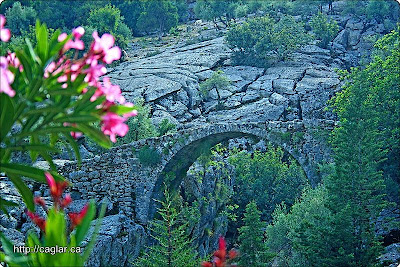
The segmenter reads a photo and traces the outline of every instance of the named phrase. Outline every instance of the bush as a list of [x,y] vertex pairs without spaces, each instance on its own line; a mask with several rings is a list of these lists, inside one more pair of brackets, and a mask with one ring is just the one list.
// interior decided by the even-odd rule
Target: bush
[[162,136],[172,132],[176,129],[176,125],[172,123],[170,123],[168,119],[163,119],[158,127],[158,136]]
[[358,16],[365,14],[365,2],[363,1],[357,0],[354,0],[350,1],[345,1],[345,5],[342,13],[344,14],[342,15],[350,14]]
[[[56,143],[61,141],[74,150],[76,158],[81,163],[79,144],[75,139],[84,134],[90,137],[98,144],[108,149],[118,136],[124,136],[129,129],[124,123],[129,117],[137,115],[131,103],[126,103],[118,86],[112,85],[108,77],[104,77],[101,83],[98,77],[106,72],[90,74],[85,70],[104,69],[104,65],[119,59],[120,49],[113,46],[114,42],[108,42],[106,49],[101,38],[95,37],[92,44],[82,58],[75,52],[84,50],[81,38],[85,30],[80,26],[69,35],[58,30],[52,33],[45,26],[37,21],[35,29],[36,44],[32,45],[27,37],[25,46],[14,53],[8,53],[7,57],[1,57],[0,118],[0,163],[0,172],[7,177],[19,192],[28,210],[27,214],[42,231],[41,239],[35,234],[29,233],[26,244],[30,247],[44,246],[53,247],[57,245],[62,248],[72,247],[80,247],[96,213],[93,201],[78,213],[70,213],[70,226],[66,225],[64,209],[72,200],[68,194],[62,199],[62,194],[68,183],[57,171],[53,158],[54,154],[61,154]],[[0,239],[3,249],[0,253],[0,262],[6,262],[7,266],[83,266],[94,244],[94,239],[88,242],[84,253],[44,253],[40,251],[31,251],[22,255],[13,249],[13,244],[0,232]],[[26,183],[26,179],[41,183],[48,181],[54,206],[48,210],[43,199],[35,197]],[[49,173],[39,168],[13,162],[13,158],[18,155],[20,150],[29,152],[31,161],[35,162],[40,155],[50,166]],[[7,215],[9,207],[19,205],[5,199],[0,195],[0,210]],[[3,29],[6,19],[0,14],[1,26],[1,41],[6,42],[10,39],[9,29]],[[47,214],[47,220],[35,213],[35,204],[42,206]],[[94,234],[98,232],[100,221],[98,220]],[[105,208],[102,208],[100,218],[104,215]],[[101,124],[101,130],[96,128],[95,124]]]
[[288,55],[307,42],[308,38],[305,32],[303,24],[295,21],[293,17],[289,16],[285,16],[278,21],[276,21],[268,16],[251,19],[240,25],[236,26],[228,32],[226,39],[230,48],[234,51],[234,57],[233,59],[236,64],[244,64],[253,66],[264,67],[268,64],[268,60],[275,59],[280,60],[284,60]]
[[128,125],[131,130],[127,133],[125,137],[121,138],[118,142],[117,145],[125,144],[142,139],[156,136],[157,132],[150,118],[150,106],[144,104],[144,99],[140,99],[135,101],[135,108],[138,112],[138,115],[127,122]]
[[322,13],[318,13],[320,14],[316,15],[311,19],[310,24],[315,35],[318,40],[319,40],[318,45],[319,46],[323,48],[327,48],[328,44],[336,37],[339,30],[339,27],[336,21],[332,20],[328,21],[328,17],[324,14]]
[[160,154],[154,149],[149,147],[149,146],[145,146],[141,148],[138,153],[138,157],[141,163],[145,166],[151,166],[155,165],[160,162],[161,158],[160,159]]
[[303,193],[300,199],[296,200],[295,204],[291,207],[290,212],[286,212],[286,205],[277,206],[273,214],[273,222],[267,227],[266,231],[267,239],[266,244],[270,252],[275,254],[274,262],[279,266],[339,266],[330,263],[326,258],[330,253],[329,249],[333,239],[329,239],[329,233],[331,229],[331,218],[332,214],[328,207],[327,201],[328,193],[326,189],[320,186],[315,189],[308,188]]

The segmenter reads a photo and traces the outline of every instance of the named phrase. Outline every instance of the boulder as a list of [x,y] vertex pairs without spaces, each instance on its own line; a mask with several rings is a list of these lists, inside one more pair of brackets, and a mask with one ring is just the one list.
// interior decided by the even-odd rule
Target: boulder
[[[116,266],[114,265],[124,266],[128,264],[128,260],[136,258],[144,244],[146,235],[143,227],[133,222],[134,221],[123,215],[118,214],[104,217],[97,237],[95,245],[87,262],[86,261],[86,266]],[[84,247],[88,242],[94,229],[95,221],[93,221],[89,234],[84,243]]]

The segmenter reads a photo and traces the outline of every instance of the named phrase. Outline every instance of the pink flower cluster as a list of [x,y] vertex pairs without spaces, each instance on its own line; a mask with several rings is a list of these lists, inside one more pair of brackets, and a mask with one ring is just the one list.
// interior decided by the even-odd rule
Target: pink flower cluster
[[[114,46],[115,40],[111,34],[105,33],[100,38],[97,32],[93,32],[93,41],[87,53],[80,58],[71,59],[66,57],[65,53],[71,49],[80,50],[84,50],[85,46],[81,38],[85,33],[84,27],[77,27],[72,32],[72,38],[65,33],[58,35],[58,42],[65,42],[64,47],[60,50],[58,58],[47,66],[44,72],[44,78],[48,79],[57,75],[57,82],[60,83],[62,88],[67,88],[69,82],[74,82],[80,75],[84,75],[84,81],[90,87],[95,87],[96,89],[90,100],[93,102],[100,97],[105,96],[105,101],[96,107],[101,116],[101,129],[105,135],[109,135],[112,142],[116,142],[116,136],[125,136],[129,128],[125,123],[128,118],[137,115],[137,111],[128,112],[122,116],[110,111],[112,106],[119,105],[123,105],[129,107],[133,107],[133,103],[127,103],[122,95],[121,88],[117,85],[113,85],[108,77],[104,77],[102,82],[100,82],[100,77],[107,73],[105,65],[121,58],[121,51],[119,47]],[[0,57],[0,78],[1,82],[0,93],[3,92],[13,98],[16,93],[11,86],[14,80],[14,73],[8,68],[11,66],[22,72],[23,68],[14,54],[10,54],[6,57]],[[1,40],[7,42],[10,38],[10,31],[4,28],[6,20],[4,16],[0,14],[0,26]],[[81,133],[70,132],[74,138],[80,137]],[[86,93],[89,89],[83,88],[81,93]],[[67,38],[71,38],[66,41]]]
[[[102,63],[109,64],[116,60],[120,59],[121,55],[120,47],[114,46],[115,40],[113,36],[107,33],[99,37],[97,31],[92,34],[94,39],[87,53],[81,59],[75,60],[66,59],[64,53],[70,49],[83,50],[85,45],[80,38],[84,35],[85,31],[81,26],[72,31],[73,39],[67,41],[62,50],[59,58],[57,62],[53,62],[45,69],[45,78],[62,72],[63,74],[57,78],[58,83],[63,83],[62,87],[66,88],[69,80],[73,82],[79,75],[84,74],[84,80],[89,86],[97,88],[90,100],[93,102],[101,96],[105,96],[105,101],[97,107],[106,115],[102,115],[101,128],[105,135],[109,135],[112,142],[116,142],[116,136],[125,136],[129,128],[124,122],[130,117],[137,115],[137,110],[120,116],[110,111],[111,107],[118,104],[132,107],[133,103],[126,103],[125,99],[122,95],[121,88],[117,85],[113,85],[108,77],[104,77],[102,84],[98,79],[108,71]],[[58,40],[62,43],[68,36],[64,33],[59,36]],[[70,133],[74,138],[79,137],[81,133]],[[87,93],[86,87],[82,93]]]
[[[6,57],[1,56],[0,59],[0,93],[3,92],[11,97],[14,97],[15,93],[15,92],[10,85],[13,83],[14,79],[14,75],[8,68],[9,63],[10,63]],[[11,36],[10,30],[9,29],[5,29],[4,26],[6,22],[6,20],[4,16],[0,14],[0,40],[7,43]]]

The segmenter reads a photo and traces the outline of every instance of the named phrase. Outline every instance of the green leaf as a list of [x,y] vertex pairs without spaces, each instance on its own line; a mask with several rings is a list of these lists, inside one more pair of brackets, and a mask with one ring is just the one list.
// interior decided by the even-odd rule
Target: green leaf
[[87,114],[81,114],[77,113],[79,114],[69,114],[59,118],[55,119],[54,122],[64,122],[73,123],[90,122],[95,122],[100,120],[100,118],[96,116]]
[[45,242],[46,246],[56,246],[54,245],[62,246],[66,246],[66,224],[64,212],[56,210],[55,208],[51,208],[48,212],[47,218],[46,229]]
[[137,108],[133,107],[129,107],[121,105],[116,105],[109,108],[110,112],[117,113],[115,114],[122,115],[126,113],[131,112]]
[[25,53],[22,52],[22,50],[18,50],[15,52],[17,57],[21,63],[24,71],[22,73],[26,75],[26,78],[28,79],[27,83],[28,82],[32,80],[32,70],[31,65],[29,62],[29,60]]
[[77,160],[79,165],[81,164],[81,158],[79,148],[74,138],[68,133],[63,133],[63,134],[73,149]]
[[15,114],[15,110],[13,100],[8,95],[1,93],[0,96],[0,130],[1,128],[0,135],[0,142],[2,142],[3,138],[7,135],[11,128],[14,123],[13,118]]
[[46,107],[44,108],[34,109],[30,110],[25,113],[27,115],[39,114],[48,113],[61,113],[65,110],[59,107]]
[[5,262],[11,266],[27,266],[28,261],[28,257],[23,255],[22,253],[15,253],[14,250],[14,246],[5,236],[1,231],[0,233],[0,239],[2,246],[3,251],[4,249],[4,254],[0,252],[0,262]]
[[26,43],[28,48],[28,50],[32,59],[38,63],[41,64],[41,59],[37,56],[29,39],[27,38],[25,38]]
[[[33,179],[34,180],[38,182],[45,183],[46,183],[45,174],[44,176],[45,171],[34,167],[28,166],[22,164],[12,163],[2,163],[0,166],[0,171],[6,173],[7,175],[11,174],[12,175],[22,176]],[[65,179],[60,175],[55,172],[51,171],[50,172],[56,181],[64,181]]]
[[28,209],[33,212],[35,209],[32,192],[30,190],[22,180],[20,176],[11,173],[7,173],[7,175],[11,181],[17,189],[21,195]]
[[80,132],[82,132],[90,137],[97,143],[105,148],[110,148],[111,146],[111,142],[108,137],[104,135],[101,131],[95,128],[88,125],[80,124],[78,124],[77,127],[78,128]]
[[6,148],[15,151],[47,151],[56,153],[60,153],[61,152],[57,149],[53,147],[41,144],[37,145],[36,144],[30,145],[32,144],[26,144],[28,145],[24,145],[12,147],[8,147]]
[[79,244],[82,242],[86,235],[88,231],[92,221],[94,219],[95,215],[95,204],[93,200],[89,203],[87,214],[86,212],[86,214],[81,223],[76,227],[76,231],[75,234],[77,244]]
[[38,20],[37,19],[36,26],[37,48],[38,51],[37,51],[41,60],[41,62],[43,62],[47,61],[48,45],[48,33],[47,29],[45,25],[40,25]]
[[18,204],[14,202],[10,201],[9,201],[5,199],[0,196],[0,210],[2,210],[8,217],[8,212],[6,208],[7,207],[13,207],[18,206]]

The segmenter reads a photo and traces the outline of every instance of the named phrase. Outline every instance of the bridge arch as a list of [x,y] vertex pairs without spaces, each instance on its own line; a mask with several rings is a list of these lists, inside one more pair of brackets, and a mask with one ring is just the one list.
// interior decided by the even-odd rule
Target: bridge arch
[[[274,145],[280,147],[289,154],[297,161],[304,171],[305,175],[312,185],[315,185],[318,179],[315,174],[312,167],[307,159],[306,155],[302,155],[296,148],[296,145],[281,137],[290,132],[286,128],[284,133],[280,132],[275,129],[269,129],[263,124],[224,124],[212,125],[204,128],[196,129],[181,143],[172,149],[169,155],[163,159],[162,164],[159,169],[152,192],[150,204],[148,208],[148,219],[152,218],[156,211],[156,203],[155,199],[160,199],[163,193],[162,188],[163,183],[167,175],[173,174],[174,179],[171,185],[178,188],[190,167],[204,151],[226,140],[243,137],[249,137],[261,140],[267,140]],[[300,129],[288,129],[293,131],[291,132],[301,131],[301,126]]]

